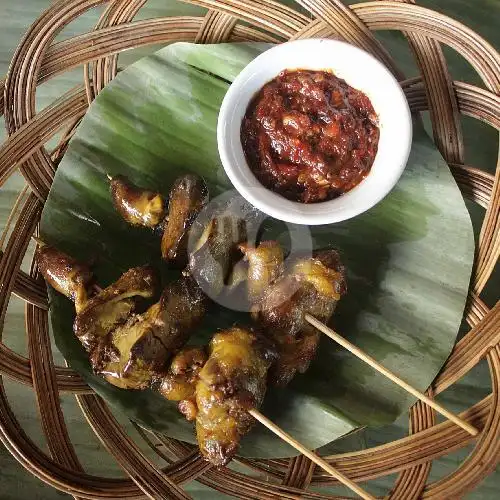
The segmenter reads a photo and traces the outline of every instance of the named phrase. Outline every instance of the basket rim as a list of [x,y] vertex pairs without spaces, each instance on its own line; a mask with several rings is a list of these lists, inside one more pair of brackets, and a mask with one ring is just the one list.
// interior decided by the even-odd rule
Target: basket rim
[[[297,0],[312,15],[313,20],[288,7],[266,0],[186,0],[196,5],[211,8],[204,17],[163,18],[141,21],[132,20],[146,0],[120,0],[109,5],[92,32],[53,44],[55,35],[65,24],[105,0],[69,0],[56,3],[33,24],[14,56],[7,79],[0,81],[0,108],[4,111],[9,137],[0,150],[0,178],[2,184],[18,167],[30,187],[12,221],[13,227],[0,260],[2,319],[12,291],[26,300],[29,358],[20,357],[0,343],[0,373],[34,386],[51,457],[41,451],[25,435],[0,388],[0,435],[7,448],[28,470],[56,488],[81,497],[131,496],[146,495],[164,498],[187,498],[176,484],[195,478],[223,492],[248,498],[293,497],[305,491],[310,484],[332,484],[331,479],[316,471],[305,457],[269,463],[251,462],[249,466],[272,473],[283,485],[269,485],[234,472],[207,470],[195,452],[181,443],[168,442],[163,446],[179,460],[164,473],[152,465],[126,436],[107,409],[71,370],[53,365],[46,321],[46,298],[34,266],[29,274],[20,271],[21,261],[26,252],[31,235],[37,230],[38,218],[57,165],[78,122],[95,95],[117,74],[117,54],[126,48],[179,38],[206,43],[246,39],[268,41],[314,36],[342,37],[370,50],[392,66],[392,60],[371,34],[371,30],[390,29],[403,31],[420,65],[421,77],[402,83],[415,111],[430,110],[435,141],[450,166],[464,195],[486,208],[466,315],[471,330],[457,345],[430,392],[434,395],[445,390],[485,357],[488,361],[492,380],[492,394],[464,413],[484,430],[468,459],[453,474],[427,485],[431,459],[472,441],[444,424],[434,425],[434,414],[418,403],[410,412],[410,437],[373,449],[328,457],[357,482],[371,477],[366,468],[377,466],[375,476],[400,471],[390,496],[396,498],[408,491],[417,496],[440,498],[465,494],[496,466],[499,457],[500,407],[498,385],[500,377],[500,305],[489,308],[480,297],[493,271],[500,252],[499,217],[500,206],[499,169],[495,176],[465,164],[460,112],[500,129],[500,57],[493,47],[468,28],[444,15],[409,2],[392,0],[367,2],[346,7],[338,0]],[[58,390],[74,392],[92,428],[132,479],[114,480],[86,476],[73,449],[57,399]],[[36,114],[33,103],[37,84],[83,63],[85,86],[62,97],[52,106]],[[487,89],[482,89],[463,82],[452,82],[439,44],[450,45],[474,66]],[[42,145],[63,126],[68,126],[68,132],[51,156]],[[403,451],[416,458],[404,465],[397,455]]]

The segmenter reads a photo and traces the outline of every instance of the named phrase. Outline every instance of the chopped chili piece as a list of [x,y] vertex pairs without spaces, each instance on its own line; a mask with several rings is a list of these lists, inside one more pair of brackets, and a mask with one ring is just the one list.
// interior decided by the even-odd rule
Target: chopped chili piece
[[250,103],[241,126],[241,140],[247,161],[254,174],[264,186],[291,200],[306,203],[314,203],[336,198],[359,184],[369,173],[377,152],[379,137],[378,118],[368,97],[328,71],[286,70],[262,88]]

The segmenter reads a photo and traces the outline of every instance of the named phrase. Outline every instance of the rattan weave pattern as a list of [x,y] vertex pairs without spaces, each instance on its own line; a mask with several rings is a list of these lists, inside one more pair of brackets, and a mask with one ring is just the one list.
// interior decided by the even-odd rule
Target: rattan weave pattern
[[[0,103],[9,136],[0,149],[0,186],[19,168],[28,183],[13,208],[4,237],[0,262],[0,324],[2,328],[11,293],[25,300],[29,358],[18,355],[0,342],[0,374],[33,387],[38,402],[41,424],[49,446],[49,455],[40,450],[22,430],[0,383],[0,437],[11,453],[32,473],[51,485],[78,498],[188,498],[181,485],[194,479],[221,492],[240,498],[259,499],[333,498],[307,489],[311,485],[334,484],[333,480],[304,457],[270,460],[239,460],[253,474],[249,475],[227,469],[215,470],[205,463],[193,446],[138,430],[146,443],[171,465],[159,471],[124,431],[104,404],[71,369],[54,365],[49,339],[46,292],[34,266],[29,274],[19,270],[31,236],[36,233],[40,214],[56,169],[69,141],[91,101],[117,73],[117,55],[123,50],[149,44],[183,41],[206,43],[249,40],[275,42],[312,37],[340,38],[368,50],[381,60],[399,77],[413,112],[430,111],[435,142],[446,159],[464,196],[486,209],[478,245],[472,282],[465,317],[471,329],[458,344],[428,392],[429,396],[439,394],[474,367],[483,358],[488,359],[493,393],[462,414],[482,431],[467,459],[451,474],[436,482],[427,482],[432,460],[470,444],[473,438],[447,421],[436,425],[433,411],[419,402],[410,409],[409,437],[375,448],[328,457],[328,461],[353,480],[362,481],[399,472],[389,498],[460,498],[494,469],[500,456],[500,304],[489,310],[480,296],[492,273],[500,252],[500,167],[494,176],[464,163],[464,148],[459,114],[468,115],[500,130],[500,56],[488,43],[466,27],[448,17],[403,0],[375,1],[346,6],[339,0],[296,0],[310,16],[270,0],[185,0],[209,9],[206,17],[176,17],[132,21],[146,0],[63,0],[55,3],[34,23],[15,52],[7,78],[0,81]],[[87,475],[80,464],[69,437],[59,401],[59,392],[73,393],[94,432],[126,472],[130,479],[113,479]],[[406,79],[371,32],[382,29],[403,31],[422,73],[416,78]],[[56,75],[83,64],[83,84],[60,97],[55,103],[37,113],[35,109],[36,86]],[[451,46],[472,65],[484,83],[484,89],[465,83],[451,80],[440,45]],[[95,30],[57,43],[53,39],[63,27],[92,7],[107,4]],[[63,129],[64,137],[54,151],[48,151],[43,144]]]

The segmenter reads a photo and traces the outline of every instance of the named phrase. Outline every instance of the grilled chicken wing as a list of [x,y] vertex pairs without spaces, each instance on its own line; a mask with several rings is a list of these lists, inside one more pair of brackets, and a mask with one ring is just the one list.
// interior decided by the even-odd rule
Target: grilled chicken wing
[[304,373],[315,355],[320,336],[319,332],[305,321],[304,317],[307,312],[326,324],[329,321],[341,296],[346,290],[344,270],[337,252],[333,250],[326,250],[315,253],[314,257],[297,260],[286,275],[277,280],[263,295],[261,300],[254,305],[253,317],[258,324],[267,331],[276,344],[280,356],[270,371],[270,379],[274,384],[282,386],[290,382],[297,372]]
[[56,290],[74,301],[76,310],[81,310],[87,302],[87,288],[93,277],[92,273],[88,266],[77,261],[66,254],[49,245],[40,242],[37,248],[36,257],[39,269],[45,280],[49,284]]
[[161,243],[161,249],[163,258],[182,266],[186,265],[188,257],[187,252],[187,246],[189,238],[189,230],[196,217],[208,202],[208,189],[203,179],[195,175],[185,175],[176,180],[170,192],[169,203],[168,217],[165,221],[163,235]]
[[265,395],[267,372],[277,353],[255,333],[236,326],[230,329],[217,333],[210,342],[210,357],[200,372],[196,390],[196,401],[198,408],[196,423],[197,438],[201,452],[207,460],[217,466],[222,466],[229,462],[237,451],[241,437],[249,431],[255,421],[247,411],[251,408],[259,408]]
[[115,207],[125,221],[132,225],[143,226],[153,228],[157,226],[165,218],[165,205],[162,196],[158,193],[140,188],[133,184],[124,176],[119,175],[110,179],[110,186],[113,203]]

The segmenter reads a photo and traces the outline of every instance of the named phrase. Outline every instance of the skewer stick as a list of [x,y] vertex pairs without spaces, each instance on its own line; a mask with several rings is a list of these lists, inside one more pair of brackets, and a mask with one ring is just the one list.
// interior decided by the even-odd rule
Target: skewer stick
[[307,457],[313,462],[361,497],[366,500],[375,500],[375,498],[354,482],[334,468],[323,459],[304,446],[262,414],[257,409],[250,409],[249,412],[253,417],[270,430],[297,450]]
[[428,405],[445,417],[459,426],[473,436],[477,436],[480,432],[474,427],[448,410],[438,403],[413,387],[386,368],[359,348],[325,325],[309,314],[305,314],[305,319],[312,325],[366,363],[404,389],[408,392]]
[[32,235],[31,238],[34,242],[40,246],[44,246],[45,244],[39,237]]

